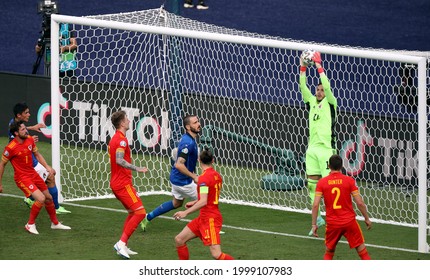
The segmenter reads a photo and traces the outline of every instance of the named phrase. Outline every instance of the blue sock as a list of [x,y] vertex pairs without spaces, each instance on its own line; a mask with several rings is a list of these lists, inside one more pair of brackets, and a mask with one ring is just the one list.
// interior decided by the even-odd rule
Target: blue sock
[[170,211],[170,210],[174,209],[173,202],[174,201],[169,201],[162,203],[162,204],[148,214],[147,215],[147,220],[150,221],[156,217]]
[[51,188],[48,188],[49,192],[51,195],[52,196],[55,207],[55,209],[58,209],[59,208],[58,195],[58,190],[56,186],[55,186]]

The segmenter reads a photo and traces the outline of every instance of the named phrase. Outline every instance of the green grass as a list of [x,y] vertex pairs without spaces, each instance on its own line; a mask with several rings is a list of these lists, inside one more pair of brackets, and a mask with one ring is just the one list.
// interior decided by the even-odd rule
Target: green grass
[[[73,214],[58,216],[63,223],[72,227],[72,231],[55,231],[50,229],[50,223],[46,212],[42,211],[37,221],[39,235],[31,235],[24,230],[29,211],[20,198],[8,196],[0,196],[0,224],[1,244],[0,259],[19,260],[114,260],[119,258],[112,249],[113,244],[119,239],[126,214],[119,202],[115,199],[79,201],[65,206]],[[320,260],[324,251],[323,239],[307,237],[310,223],[310,215],[236,205],[224,204],[220,206],[224,217],[224,230],[226,234],[222,236],[222,249],[240,260]],[[390,225],[374,224],[374,229],[364,232],[371,257],[375,259],[390,260],[430,260],[430,254],[413,252],[417,247],[417,229]],[[171,217],[173,211],[163,216],[152,221],[145,233],[139,227],[129,241],[129,246],[140,253],[132,259],[167,260],[177,260],[173,238],[187,224],[183,221],[174,221]],[[200,240],[196,239],[189,243],[191,259],[198,260],[211,260],[208,248],[203,247]],[[358,260],[355,250],[350,250],[347,244],[343,242],[338,245],[335,258],[339,260]],[[168,196],[142,196],[146,209],[150,210],[169,198]],[[400,250],[395,247],[410,249],[411,251]],[[320,236],[324,236],[324,229],[321,229]]]
[[[30,210],[23,204],[22,194],[14,183],[12,168],[8,163],[3,177],[4,195],[0,195],[0,260],[120,260],[113,250],[113,244],[119,239],[126,213],[121,204],[116,199],[88,200],[64,204],[73,214],[59,216],[60,221],[72,227],[72,231],[55,231],[50,229],[50,224],[46,211],[43,210],[37,220],[39,235],[32,235],[23,230]],[[240,260],[320,260],[324,252],[324,242],[322,238],[307,237],[310,227],[310,215],[255,207],[226,204],[220,205],[224,218],[224,230],[226,234],[221,236],[223,250]],[[369,231],[363,230],[371,258],[385,260],[430,260],[430,254],[417,253],[417,228],[374,223],[373,229]],[[186,221],[176,221],[170,218],[174,211],[152,221],[146,233],[138,228],[129,241],[129,246],[140,254],[133,256],[134,260],[177,260],[173,238],[186,225]],[[200,240],[196,239],[189,242],[191,260],[211,260],[209,249],[202,245]],[[335,260],[357,260],[358,256],[342,239],[337,248]],[[148,212],[170,198],[169,196],[155,195],[141,197]],[[41,142],[38,148],[50,163],[50,145]],[[322,228],[319,233],[321,237],[325,236]],[[366,227],[360,222],[363,229]],[[196,214],[188,218],[193,218]]]

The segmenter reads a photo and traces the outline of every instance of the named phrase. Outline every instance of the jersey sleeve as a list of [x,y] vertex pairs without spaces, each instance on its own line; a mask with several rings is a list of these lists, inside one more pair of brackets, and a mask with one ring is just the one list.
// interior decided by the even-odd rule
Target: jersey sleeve
[[10,160],[11,155],[11,151],[7,148],[9,147],[5,147],[5,148],[2,155],[2,160],[5,164],[6,163]]
[[300,75],[299,82],[300,87],[300,91],[302,94],[302,96],[304,103],[309,103],[310,101],[313,96],[310,90],[307,86],[306,83],[306,79],[307,79],[306,75]]
[[320,76],[321,83],[323,87],[325,96],[325,97],[330,105],[331,104],[337,108],[337,100],[334,95],[331,89],[330,83],[326,75],[324,74]]

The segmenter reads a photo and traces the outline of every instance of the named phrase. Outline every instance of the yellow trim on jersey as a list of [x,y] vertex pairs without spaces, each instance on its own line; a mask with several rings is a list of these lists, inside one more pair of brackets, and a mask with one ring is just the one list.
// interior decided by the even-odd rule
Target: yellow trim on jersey
[[14,141],[13,141],[9,142],[9,144],[7,146],[7,147],[12,148],[16,146],[18,144]]
[[217,241],[216,231],[215,229],[214,222],[214,218],[210,218],[209,221],[209,227],[210,233],[212,244],[214,244],[214,241]]
[[129,194],[132,199],[133,203],[137,202],[137,198],[135,192],[134,193],[132,186],[131,188],[131,184],[130,186],[129,184],[125,186],[127,193]]

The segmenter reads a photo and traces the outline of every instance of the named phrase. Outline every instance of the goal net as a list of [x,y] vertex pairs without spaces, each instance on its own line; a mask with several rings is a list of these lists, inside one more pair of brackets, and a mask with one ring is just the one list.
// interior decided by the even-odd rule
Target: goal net
[[[299,57],[304,49],[316,49],[322,53],[323,65],[338,103],[338,115],[335,129],[337,136],[336,148],[344,160],[345,174],[355,177],[373,220],[428,229],[429,144],[427,91],[430,83],[427,53],[364,49],[303,42],[234,30],[191,20],[169,13],[162,9],[128,13],[82,17],[52,15],[52,42],[58,38],[58,23],[69,23],[77,38],[78,46],[76,57],[78,67],[71,77],[58,78],[58,46],[52,43],[52,125],[45,132],[52,133],[53,159],[63,196],[66,201],[111,197],[107,145],[114,131],[109,118],[112,113],[121,109],[127,112],[131,125],[127,135],[135,164],[150,168],[144,176],[134,176],[134,183],[140,194],[170,194],[169,175],[172,161],[171,154],[183,133],[182,118],[185,114],[196,114],[200,119],[204,130],[198,139],[200,147],[214,148],[217,168],[224,177],[222,197],[225,202],[309,213],[311,207],[306,186],[304,160],[308,137],[307,110],[298,91]],[[310,67],[307,73],[309,86],[313,93],[320,80],[315,68]]]

